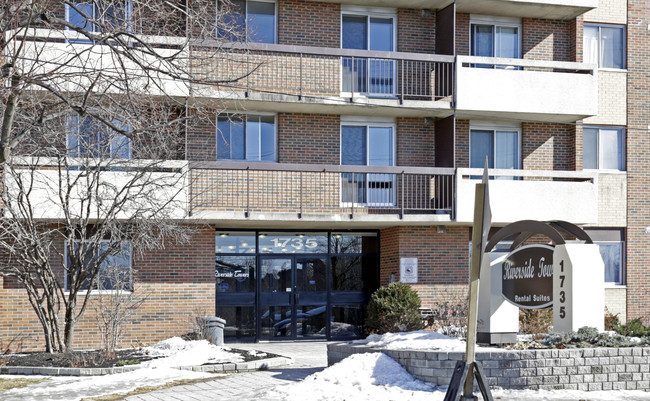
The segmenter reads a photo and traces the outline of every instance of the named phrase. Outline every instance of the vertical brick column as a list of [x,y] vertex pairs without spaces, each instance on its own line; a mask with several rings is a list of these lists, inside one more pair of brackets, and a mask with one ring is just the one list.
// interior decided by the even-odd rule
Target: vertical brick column
[[650,320],[650,304],[648,300],[648,291],[650,287],[650,234],[645,233],[646,227],[650,226],[650,145],[648,129],[650,125],[650,48],[650,32],[647,27],[650,22],[650,3],[646,0],[628,0],[628,17],[627,33],[628,37],[627,58],[628,77],[627,90],[627,116],[628,120],[627,141],[628,200],[627,219],[627,288],[628,318],[643,317],[647,324]]

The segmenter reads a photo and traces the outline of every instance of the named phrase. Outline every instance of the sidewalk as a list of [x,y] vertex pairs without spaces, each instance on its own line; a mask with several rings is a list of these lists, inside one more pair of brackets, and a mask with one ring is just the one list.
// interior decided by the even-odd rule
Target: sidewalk
[[326,342],[306,342],[298,343],[285,343],[228,344],[234,348],[267,352],[292,357],[295,363],[286,367],[262,371],[231,374],[225,377],[202,383],[178,386],[167,389],[129,397],[125,400],[132,401],[207,401],[216,399],[226,401],[260,400],[259,394],[273,387],[299,381],[310,375],[323,369],[327,366]]

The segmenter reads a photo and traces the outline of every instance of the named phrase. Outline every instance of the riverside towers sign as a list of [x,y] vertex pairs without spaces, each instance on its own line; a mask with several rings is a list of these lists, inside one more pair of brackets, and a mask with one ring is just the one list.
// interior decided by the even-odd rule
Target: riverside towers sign
[[553,302],[553,256],[554,248],[547,245],[528,245],[516,249],[506,256],[502,264],[502,294],[504,298],[517,307],[528,309],[537,309],[551,306]]

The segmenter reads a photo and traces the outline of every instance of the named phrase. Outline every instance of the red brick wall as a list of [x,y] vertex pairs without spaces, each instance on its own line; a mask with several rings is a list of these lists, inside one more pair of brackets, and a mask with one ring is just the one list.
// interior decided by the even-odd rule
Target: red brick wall
[[469,154],[469,120],[456,120],[456,167],[463,168],[469,167],[469,161],[470,163]]
[[279,113],[278,118],[278,135],[279,163],[329,164],[340,164],[340,117],[336,115],[302,114]]
[[650,198],[647,193],[650,186],[650,147],[648,143],[648,128],[650,124],[650,113],[648,107],[650,103],[650,87],[648,83],[648,74],[650,70],[650,33],[647,28],[650,23],[650,3],[646,0],[628,0],[628,18],[627,33],[628,37],[627,60],[628,123],[627,138],[627,172],[628,186],[627,233],[627,307],[628,319],[643,317],[646,323],[650,322],[650,302],[648,302],[648,292],[650,288],[650,270],[647,263],[650,258],[650,236],[644,231],[650,225]]
[[402,166],[431,167],[435,167],[435,135],[433,122],[430,126],[425,126],[423,118],[397,118],[397,165]]
[[436,16],[435,12],[431,12],[428,16],[424,15],[422,10],[412,9],[398,9],[397,24],[397,51],[403,52],[424,53],[435,54],[435,42]]
[[522,125],[522,168],[530,170],[575,170],[575,130],[572,126],[564,124],[548,123],[528,123],[524,122]]
[[340,48],[340,29],[341,13],[339,4],[293,0],[280,0],[278,6],[278,44],[312,46]]
[[571,22],[564,20],[555,20],[531,18],[522,18],[522,53],[524,59],[546,60],[557,61],[572,61],[574,56],[572,51],[570,38],[571,34]]
[[456,19],[456,55],[470,55],[470,14],[466,14],[458,13]]
[[[147,294],[147,300],[138,311],[133,324],[125,326],[125,332],[120,347],[128,347],[151,343],[173,336],[180,335],[190,332],[190,323],[193,318],[195,310],[200,310],[204,313],[213,314],[215,305],[215,280],[214,276],[215,240],[215,231],[209,227],[200,227],[193,235],[189,244],[184,245],[168,244],[165,249],[145,253],[140,256],[134,255],[134,268],[136,277],[134,281],[134,291],[139,294]],[[42,349],[44,344],[40,326],[23,290],[4,287],[0,290],[0,339],[3,344],[15,337],[24,338],[20,343],[12,346],[12,351]],[[92,301],[86,312],[76,326],[73,346],[80,349],[96,347],[102,345],[95,315],[95,305]]]
[[418,257],[418,283],[411,286],[419,293],[423,307],[432,307],[435,303],[454,298],[461,298],[467,295],[469,260],[469,227],[445,227],[445,232],[438,234],[436,226],[422,227],[414,227],[401,226],[381,230],[380,281],[381,285],[386,285],[389,281],[390,275],[394,274],[397,281],[400,276],[400,257]]
[[186,136],[186,156],[187,160],[198,161],[216,161],[216,109],[213,116],[209,118],[202,115],[198,118],[189,120]]

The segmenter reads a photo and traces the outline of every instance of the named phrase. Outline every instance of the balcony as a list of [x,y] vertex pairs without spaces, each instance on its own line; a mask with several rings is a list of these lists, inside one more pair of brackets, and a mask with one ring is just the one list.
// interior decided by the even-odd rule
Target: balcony
[[36,220],[56,220],[91,221],[95,219],[113,218],[117,220],[132,220],[142,218],[161,218],[182,219],[186,217],[188,201],[186,183],[187,161],[162,161],[158,160],[50,158],[13,157],[1,178],[7,193],[7,198],[12,203],[3,209],[3,216],[19,219],[24,218],[32,218]]
[[[577,224],[598,223],[599,189],[597,173],[565,171],[544,171],[491,169],[488,174],[495,179],[490,180],[489,186],[492,222],[498,224],[503,224],[526,219],[545,221],[552,220],[565,220]],[[482,169],[464,169],[457,169],[456,183],[457,193],[457,222],[468,223],[473,221],[474,210],[475,184],[480,181],[477,177],[482,176]]]
[[598,0],[456,0],[457,12],[515,17],[545,18],[548,19],[572,19],[592,9],[598,7]]
[[[215,84],[197,85],[193,88],[195,98],[201,98],[205,101],[235,106],[243,102],[247,108],[259,111],[374,115],[381,116],[448,116],[452,114],[451,106],[454,86],[454,56],[438,55],[268,44],[250,43],[245,44],[235,43],[224,44],[216,41],[202,41],[193,47],[192,68],[193,74]],[[219,46],[229,55],[211,63],[193,61],[206,59],[200,52]]]
[[531,119],[541,121],[572,122],[598,114],[598,86],[597,67],[593,65],[579,63],[465,56],[458,56],[457,61],[457,115],[472,118],[482,117]]
[[439,168],[279,164],[273,163],[209,162],[191,162],[190,167],[190,214],[195,218],[210,221],[229,222],[241,226],[258,227],[265,224],[290,228],[303,221],[321,227],[346,226],[382,227],[400,224],[430,224],[434,222],[449,222],[453,207],[454,181],[454,169]]
[[[457,12],[520,17],[528,17],[558,19],[570,19],[582,14],[598,6],[598,0],[471,0],[456,0]],[[454,2],[451,0],[400,0],[398,7],[422,9],[440,9]],[[397,2],[389,0],[366,0],[363,4],[367,6],[382,7],[395,7]],[[320,1],[355,5],[359,4],[359,0],[322,0]]]

